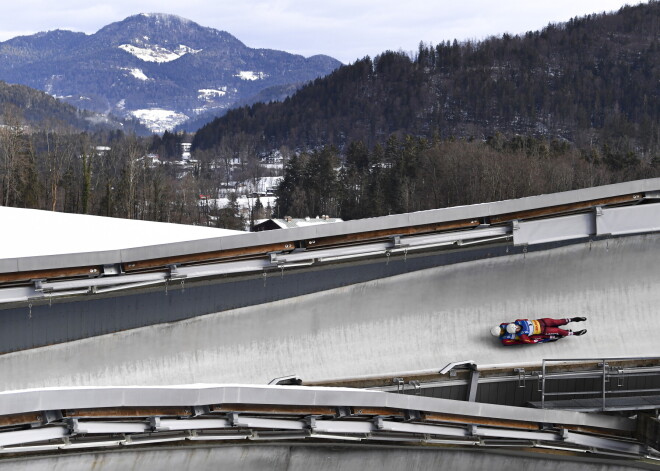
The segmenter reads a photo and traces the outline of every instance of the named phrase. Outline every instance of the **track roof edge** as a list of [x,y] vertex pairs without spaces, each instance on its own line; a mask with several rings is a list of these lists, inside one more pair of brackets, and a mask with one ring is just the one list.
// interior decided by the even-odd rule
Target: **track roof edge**
[[297,228],[231,235],[201,240],[178,242],[116,250],[0,259],[0,273],[7,273],[122,263],[250,247],[365,232],[483,218],[512,213],[631,194],[660,190],[660,177],[556,193],[533,196],[516,199],[437,209]]

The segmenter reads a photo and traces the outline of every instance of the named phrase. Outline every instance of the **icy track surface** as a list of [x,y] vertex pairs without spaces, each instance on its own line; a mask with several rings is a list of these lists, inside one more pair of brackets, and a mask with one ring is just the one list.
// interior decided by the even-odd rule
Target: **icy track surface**
[[[89,385],[143,385],[197,383],[266,383],[276,377],[295,374],[308,381],[425,370],[437,370],[454,361],[473,360],[479,365],[540,363],[543,358],[595,358],[658,355],[660,279],[658,275],[660,233],[572,245],[546,251],[500,257],[435,268],[269,303],[62,344],[0,356],[0,375],[5,390],[32,387]],[[569,328],[588,328],[588,334],[542,345],[503,347],[489,334],[490,326],[515,318],[565,317],[587,316],[588,322],[569,324]]]

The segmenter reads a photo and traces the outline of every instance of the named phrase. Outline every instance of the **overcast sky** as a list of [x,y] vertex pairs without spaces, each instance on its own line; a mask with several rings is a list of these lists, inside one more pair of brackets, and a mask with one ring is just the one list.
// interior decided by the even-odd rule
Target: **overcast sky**
[[540,29],[551,22],[563,22],[575,16],[618,10],[622,5],[645,3],[640,1],[600,0],[294,0],[114,0],[110,1],[80,0],[16,0],[4,2],[0,19],[0,41],[23,35],[57,29],[80,31],[90,34],[108,24],[138,13],[165,13],[178,15],[205,26],[229,32],[250,47],[276,49],[304,55],[327,54],[347,64],[367,55],[372,57],[386,50],[414,51],[421,41],[434,44],[446,40],[482,39],[507,32],[513,34]]

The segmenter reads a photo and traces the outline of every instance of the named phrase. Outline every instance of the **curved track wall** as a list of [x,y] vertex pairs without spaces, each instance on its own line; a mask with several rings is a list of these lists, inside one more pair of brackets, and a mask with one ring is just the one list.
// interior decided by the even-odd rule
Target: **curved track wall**
[[[538,362],[543,358],[641,356],[658,355],[656,332],[660,329],[660,280],[658,276],[660,233],[577,244],[548,250],[473,261],[428,269],[243,308],[0,356],[0,372],[4,390],[61,385],[143,385],[197,383],[266,383],[272,378],[295,373],[307,380],[313,380],[439,368],[453,361],[472,360],[482,364]],[[561,317],[586,315],[588,335],[543,345],[501,348],[488,332],[493,324],[520,317]]]
[[[49,303],[47,296],[39,301],[15,303],[15,307],[0,309],[0,354],[71,341],[131,329],[192,318],[207,314],[277,301],[345,286],[440,266],[523,252],[523,248],[501,245],[467,250],[449,251],[421,256],[392,256],[389,261],[383,256],[378,260],[360,264],[327,266],[321,268],[297,270],[286,269],[269,273],[264,277],[261,273],[204,282],[170,282],[166,290],[163,286],[132,294],[116,292],[112,295],[90,295],[68,300],[56,299]],[[558,246],[555,242],[544,246]],[[538,251],[544,247],[534,247]]]
[[0,470],[25,471],[72,471],[92,469],[96,471],[146,469],[186,469],[202,471],[222,469],[294,471],[312,469],[322,471],[353,469],[368,471],[412,469],[445,469],[471,471],[477,469],[524,469],[530,471],[553,471],[557,469],[583,471],[617,471],[640,468],[618,463],[614,459],[609,462],[584,459],[569,461],[558,456],[531,454],[487,452],[385,448],[380,447],[360,448],[317,446],[229,446],[147,450],[128,450],[119,452],[80,454],[41,458],[0,461]]

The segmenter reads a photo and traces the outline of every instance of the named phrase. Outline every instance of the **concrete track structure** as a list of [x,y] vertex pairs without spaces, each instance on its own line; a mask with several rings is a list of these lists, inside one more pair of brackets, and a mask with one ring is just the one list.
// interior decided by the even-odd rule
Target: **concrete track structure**
[[413,469],[448,469],[460,471],[469,471],[481,469],[524,469],[530,471],[553,471],[557,469],[581,471],[620,471],[632,469],[655,469],[651,466],[632,466],[622,463],[614,463],[601,459],[580,459],[549,455],[540,456],[511,451],[507,453],[475,451],[398,449],[394,447],[374,447],[324,446],[228,446],[169,449],[91,453],[56,457],[9,460],[0,463],[0,470],[24,471],[79,471],[93,470],[103,471],[129,469],[174,469],[204,471],[217,470],[220,462],[223,469],[261,470],[268,469],[278,471],[358,469],[366,471]]
[[[307,381],[434,369],[455,361],[471,360],[479,364],[538,363],[542,358],[626,356],[646,356],[658,353],[654,334],[660,326],[655,308],[660,305],[659,252],[660,204],[656,204],[660,178],[550,195],[293,230],[237,235],[192,242],[101,252],[0,259],[0,316],[5,319],[2,351],[28,349],[0,356],[0,375],[5,389],[52,386],[178,384],[204,382],[264,383],[275,377],[294,373]],[[569,317],[585,316],[588,335],[530,348],[502,347],[488,334],[490,326],[518,318]],[[225,263],[226,254],[259,254],[265,252],[270,258]],[[185,265],[187,260],[203,260],[205,252],[222,264]],[[60,283],[58,270],[77,270],[78,276]],[[194,275],[235,272],[195,283]],[[165,273],[152,271],[163,265],[169,267]],[[35,279],[33,288],[20,279]],[[432,248],[416,253],[415,246]],[[3,288],[2,281],[18,281]],[[463,228],[450,233],[441,228]]]
[[[226,446],[179,449],[157,449],[134,451],[91,453],[55,457],[24,459],[14,459],[0,462],[0,470],[25,471],[78,471],[94,469],[100,471],[135,469],[163,469],[209,471],[219,469],[219,462],[223,469],[259,470],[266,469],[278,471],[357,469],[369,471],[412,469],[448,469],[462,471],[485,469],[524,469],[530,471],[553,471],[557,469],[583,471],[618,471],[643,468],[619,463],[608,463],[603,460],[545,455],[541,460],[538,456],[512,451],[506,453],[494,452],[443,450],[415,450],[392,447],[311,446],[269,445],[253,445],[249,446]],[[649,465],[645,469],[654,469]]]
[[[453,361],[472,360],[479,364],[538,363],[542,358],[628,356],[646,356],[658,354],[657,331],[660,327],[657,309],[660,304],[660,280],[657,276],[660,264],[660,234],[637,236],[581,243],[544,251],[507,256],[434,268],[279,301],[219,313],[0,356],[0,376],[6,389],[78,385],[137,385],[235,382],[264,384],[274,377],[295,374],[308,381],[440,368]],[[503,347],[489,335],[489,327],[514,318],[566,317],[584,315],[589,321],[572,327],[588,326],[588,335],[530,347]]]
[[[0,334],[0,375],[4,397],[49,397],[51,387],[104,387],[215,384],[264,385],[274,378],[297,375],[307,386],[279,391],[288,408],[304,407],[296,399],[315,396],[312,383],[324,385],[362,378],[436,373],[450,363],[465,361],[485,369],[538,367],[545,360],[657,356],[660,325],[660,178],[532,198],[267,233],[231,235],[223,238],[94,252],[0,259],[0,318],[5,320],[5,331]],[[127,446],[125,431],[120,440],[124,451],[66,451],[71,441],[88,439],[69,409],[91,407],[76,403],[74,391],[71,403],[46,406],[37,399],[29,408],[12,410],[0,402],[0,424],[6,437],[55,432],[62,436],[33,443],[50,447],[49,457],[14,457],[14,451],[0,448],[0,469],[117,469],[148,466],[214,468],[220,460],[231,468],[311,469],[399,469],[403,466],[468,468],[524,466],[534,471],[553,468],[620,469],[640,465],[653,468],[658,456],[659,433],[619,429],[618,446],[598,426],[577,430],[557,411],[532,422],[532,432],[510,430],[512,420],[525,421],[532,409],[514,406],[490,416],[485,402],[447,400],[441,421],[460,421],[462,439],[476,438],[475,447],[488,447],[478,436],[477,419],[500,421],[480,424],[502,440],[489,450],[426,448],[425,419],[416,405],[431,399],[382,393],[387,400],[409,402],[411,406],[368,414],[349,401],[330,404],[334,409],[323,420],[355,425],[359,415],[366,425],[363,440],[376,438],[383,425],[409,431],[422,446],[398,450],[380,444],[346,445],[351,436],[333,437],[333,449],[299,436],[299,443],[254,443],[176,446],[162,443],[156,448]],[[588,334],[539,345],[504,347],[489,334],[492,326],[519,318],[564,317],[586,316],[587,322],[568,324],[573,330],[588,328]],[[219,420],[238,427],[233,403],[209,402],[167,421]],[[143,412],[138,425],[124,409],[124,426],[155,435],[160,418]],[[552,435],[552,458],[569,462],[539,460],[543,439],[524,439]],[[112,415],[107,422],[81,415],[88,427],[119,427]],[[571,433],[583,441],[562,457],[562,440],[570,442]],[[181,396],[162,406],[198,405]],[[95,408],[126,407],[121,393],[115,401]],[[298,424],[312,424],[316,418],[299,411]],[[625,457],[607,461],[620,444]],[[516,439],[515,451],[506,452],[508,435]],[[38,419],[16,422],[19,414],[34,414]],[[599,449],[597,459],[581,459],[592,449]],[[258,410],[268,414],[269,400],[264,398]],[[648,421],[660,427],[656,412]],[[37,392],[8,392],[36,387]],[[632,412],[624,420],[635,423]]]

